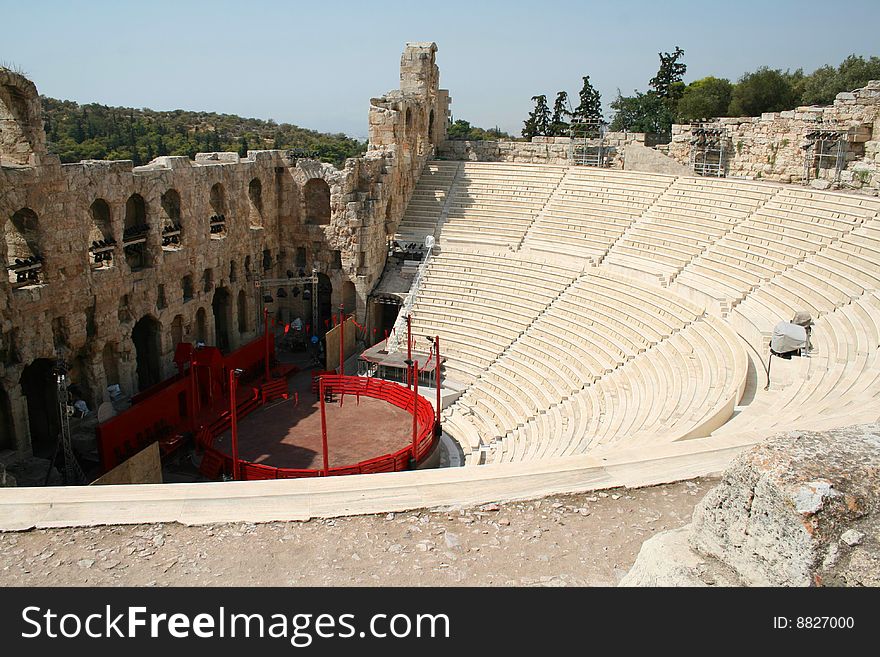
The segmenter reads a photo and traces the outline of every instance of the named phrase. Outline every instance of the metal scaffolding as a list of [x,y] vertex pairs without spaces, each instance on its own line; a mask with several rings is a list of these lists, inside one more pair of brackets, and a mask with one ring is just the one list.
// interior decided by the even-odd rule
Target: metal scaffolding
[[692,124],[691,131],[690,166],[696,175],[711,177],[726,177],[727,144],[728,140],[726,128],[710,124]]
[[818,127],[807,132],[803,146],[804,152],[804,182],[808,183],[812,179],[818,178],[821,170],[834,170],[833,182],[839,182],[841,172],[845,163],[845,146],[847,139],[847,131],[838,129],[831,129]]
[[604,140],[605,132],[605,125],[599,120],[573,119],[570,125],[570,137],[569,160],[574,165],[600,167],[606,166],[606,153]]

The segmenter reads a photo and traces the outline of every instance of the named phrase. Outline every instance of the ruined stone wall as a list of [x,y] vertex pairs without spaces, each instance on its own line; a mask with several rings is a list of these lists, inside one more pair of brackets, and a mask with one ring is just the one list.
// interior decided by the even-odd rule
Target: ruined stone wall
[[[31,449],[27,395],[21,385],[22,374],[36,359],[64,359],[71,367],[70,380],[86,389],[91,409],[107,398],[106,386],[117,382],[125,395],[138,392],[137,351],[131,332],[143,317],[157,326],[161,377],[174,374],[173,353],[177,340],[217,344],[214,300],[229,350],[257,336],[263,303],[256,284],[260,278],[278,278],[314,268],[331,280],[333,309],[344,303],[363,321],[367,296],[381,275],[386,255],[386,236],[395,231],[424,164],[445,135],[450,95],[437,87],[436,44],[407,44],[401,62],[401,89],[371,101],[369,150],[364,157],[348,159],[341,169],[311,160],[293,159],[284,151],[251,151],[244,160],[234,153],[199,153],[193,161],[185,157],[162,157],[135,169],[130,161],[91,161],[62,166],[57,157],[46,154],[36,87],[23,77],[0,68],[0,234],[0,262],[7,266],[22,252],[41,256],[43,268],[38,281],[17,282],[16,274],[0,276],[0,461],[5,449],[27,455]],[[132,268],[122,244],[128,207],[134,194],[142,198],[147,226],[145,250],[148,266]],[[114,238],[111,262],[95,263],[88,249],[95,240]],[[283,319],[299,314],[296,304],[276,299],[266,307]],[[177,220],[181,226],[180,243],[163,245],[163,229]],[[211,217],[221,212],[225,217],[225,231],[210,232]],[[101,199],[110,210],[95,221],[92,204]],[[319,210],[329,198],[329,212]]]
[[[566,165],[570,164],[570,137],[545,137],[537,136],[528,141],[483,141],[449,140],[442,143],[438,153],[439,157],[450,160],[513,162],[537,164]],[[642,133],[608,132],[603,141],[609,168],[623,169],[623,147],[629,143],[645,144],[649,135]],[[595,146],[600,143],[596,139]]]
[[[712,124],[726,129],[728,137],[727,176],[791,183],[805,183],[804,154],[807,133],[818,128],[846,130],[848,134],[845,152],[845,167],[841,174],[838,187],[880,191],[880,81],[872,81],[866,87],[850,92],[838,94],[833,105],[826,107],[802,107],[789,111],[764,114],[760,117],[722,118]],[[689,164],[691,132],[691,125],[673,125],[672,141],[665,150],[669,155],[683,164]],[[835,170],[828,168],[815,171],[810,175],[810,184],[820,188],[829,188],[835,180]]]

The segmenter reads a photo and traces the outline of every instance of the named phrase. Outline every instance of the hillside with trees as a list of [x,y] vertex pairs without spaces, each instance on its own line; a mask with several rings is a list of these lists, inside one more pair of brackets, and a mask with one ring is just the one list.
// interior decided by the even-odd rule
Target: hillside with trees
[[512,136],[500,130],[496,127],[488,130],[473,126],[468,121],[459,119],[449,125],[447,133],[448,139],[453,140],[484,141],[510,140]]
[[136,166],[148,163],[155,157],[167,155],[183,155],[193,158],[197,152],[234,151],[243,156],[250,150],[273,149],[298,149],[319,160],[339,165],[347,158],[359,156],[365,152],[367,144],[342,134],[328,134],[306,129],[290,124],[210,112],[174,111],[158,111],[91,104],[81,105],[74,102],[41,97],[44,122],[50,151],[58,155],[63,163],[77,162],[84,159],[133,160]]

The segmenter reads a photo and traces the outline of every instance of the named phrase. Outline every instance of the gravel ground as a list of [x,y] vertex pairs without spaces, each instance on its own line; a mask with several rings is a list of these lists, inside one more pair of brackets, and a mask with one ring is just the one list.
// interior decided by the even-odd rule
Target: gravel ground
[[433,586],[456,585],[497,586],[557,586],[616,585],[633,563],[643,541],[658,532],[687,524],[696,504],[717,479],[696,480],[634,490],[621,489],[585,494],[556,496],[534,501],[483,505],[475,508],[432,510],[298,522],[257,524],[243,523],[196,526],[165,524],[43,530],[0,534],[0,586],[88,585],[185,586],[237,585],[254,586]]

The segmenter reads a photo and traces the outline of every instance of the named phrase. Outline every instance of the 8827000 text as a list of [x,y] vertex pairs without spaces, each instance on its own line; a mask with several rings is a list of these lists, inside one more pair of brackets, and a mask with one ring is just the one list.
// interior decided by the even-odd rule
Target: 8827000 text
[[855,624],[854,618],[850,616],[813,616],[790,618],[782,616],[777,616],[773,618],[773,625],[774,629],[853,629]]

